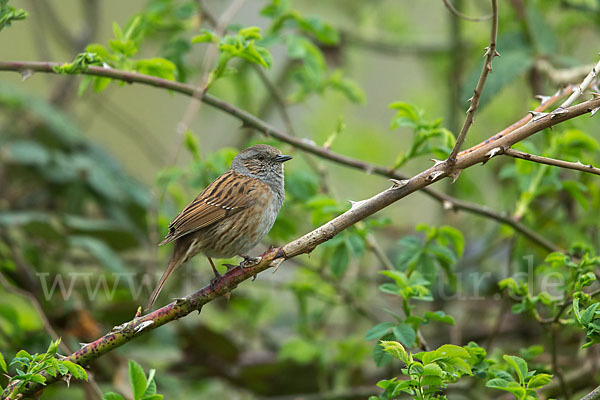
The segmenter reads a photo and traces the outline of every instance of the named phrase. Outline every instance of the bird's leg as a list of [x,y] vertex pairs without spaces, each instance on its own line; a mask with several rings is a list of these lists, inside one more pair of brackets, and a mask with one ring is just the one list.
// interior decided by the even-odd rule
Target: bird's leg
[[215,266],[211,258],[209,257],[207,257],[208,260],[212,268],[215,275],[215,277],[214,278],[210,280],[210,283],[211,289],[213,288],[214,284],[222,278],[222,276],[218,271]]

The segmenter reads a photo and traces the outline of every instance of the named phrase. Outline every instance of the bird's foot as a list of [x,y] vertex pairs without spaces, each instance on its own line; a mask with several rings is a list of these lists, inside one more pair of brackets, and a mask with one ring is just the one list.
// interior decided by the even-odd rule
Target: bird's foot
[[250,267],[254,266],[258,264],[262,261],[262,257],[251,257],[246,255],[242,255],[243,259],[243,261],[239,265],[243,267],[242,268],[246,267]]

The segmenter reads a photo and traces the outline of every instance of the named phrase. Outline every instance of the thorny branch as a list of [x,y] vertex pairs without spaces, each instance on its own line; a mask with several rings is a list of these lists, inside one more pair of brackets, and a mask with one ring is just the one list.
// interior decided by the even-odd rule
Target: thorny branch
[[498,28],[498,15],[497,0],[492,0],[492,25],[489,45],[486,49],[485,55],[485,59],[480,77],[476,86],[473,96],[469,99],[470,103],[464,123],[458,136],[455,144],[446,162],[448,168],[453,169],[459,151],[466,138],[468,131],[473,123],[475,113],[478,107],[484,85],[488,75],[492,70],[492,61],[494,57],[499,56],[496,47]]
[[531,154],[519,151],[514,149],[510,148],[503,150],[503,154],[512,157],[548,165],[561,167],[562,168],[577,170],[594,174],[600,175],[600,168],[595,168],[592,164],[586,165],[580,162],[569,162],[536,155]]

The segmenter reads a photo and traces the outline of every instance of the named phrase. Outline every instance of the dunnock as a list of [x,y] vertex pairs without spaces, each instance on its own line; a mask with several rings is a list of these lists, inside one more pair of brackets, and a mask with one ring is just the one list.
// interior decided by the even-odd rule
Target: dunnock
[[259,144],[246,149],[237,154],[231,164],[230,169],[220,176],[205,189],[187,206],[181,211],[169,225],[169,232],[159,246],[174,241],[174,248],[167,268],[153,292],[146,309],[151,308],[170,274],[192,257],[202,252],[207,258],[217,278],[221,276],[216,269],[211,258],[229,258],[239,254],[246,261],[250,259],[245,254],[255,246],[271,229],[284,200],[284,181],[283,162],[290,160],[291,156],[281,154],[279,150],[269,145]]

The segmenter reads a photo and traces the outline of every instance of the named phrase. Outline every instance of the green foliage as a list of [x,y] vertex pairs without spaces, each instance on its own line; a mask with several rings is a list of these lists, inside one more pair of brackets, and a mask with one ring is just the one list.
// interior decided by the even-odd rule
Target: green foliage
[[264,47],[257,44],[262,38],[259,27],[247,27],[239,30],[236,35],[227,35],[222,38],[218,38],[217,35],[205,29],[201,35],[195,36],[192,40],[193,43],[211,42],[219,45],[218,46],[219,53],[217,65],[210,73],[204,88],[209,88],[215,80],[221,77],[225,74],[232,71],[226,67],[233,58],[239,58],[258,65],[267,69],[271,67],[272,63],[272,57],[269,51]]
[[286,0],[273,0],[261,10],[262,15],[272,20],[271,25],[263,42],[269,44],[278,41],[286,45],[288,58],[301,63],[293,67],[292,76],[297,88],[295,92],[291,95],[289,101],[293,103],[303,101],[310,94],[323,94],[325,90],[330,89],[340,92],[351,101],[357,103],[362,103],[366,100],[363,90],[353,81],[345,77],[342,70],[337,70],[329,74],[323,50],[318,46],[337,46],[340,40],[337,30],[317,17],[307,17],[291,8],[291,2]]
[[408,150],[399,154],[392,169],[396,169],[402,166],[408,161],[414,158],[425,155],[432,156],[438,159],[446,159],[453,148],[455,141],[454,135],[448,130],[441,127],[442,120],[428,121],[423,118],[424,114],[423,110],[418,109],[410,104],[402,102],[394,102],[388,106],[397,111],[391,123],[390,128],[395,129],[401,127],[407,127],[413,130],[413,140]]
[[0,32],[4,27],[11,26],[12,22],[25,19],[28,15],[27,11],[23,9],[17,9],[13,7],[8,5],[8,0],[0,0]]
[[385,391],[378,397],[371,398],[384,400],[396,398],[402,393],[406,393],[416,399],[441,399],[446,397],[440,394],[449,384],[454,383],[463,376],[472,375],[472,367],[478,361],[477,350],[485,352],[482,348],[475,345],[462,347],[446,344],[435,350],[413,354],[406,351],[400,343],[393,341],[381,341],[381,345],[386,353],[401,361],[404,365],[401,371],[408,379],[400,380],[396,378],[379,381],[377,385]]
[[[51,342],[46,352],[39,354],[30,354],[25,350],[18,351],[8,366],[10,367],[14,366],[16,374],[10,377],[8,383],[11,388],[10,394],[10,398],[17,398],[26,388],[28,384],[33,383],[46,385],[46,376],[50,376],[55,378],[59,376],[71,377],[88,381],[88,377],[86,371],[80,366],[70,361],[61,359],[56,356],[60,342],[60,338]],[[0,367],[3,371],[8,372],[4,358],[0,355]],[[46,374],[42,376],[42,372]]]
[[[157,387],[155,381],[155,377],[156,369],[151,369],[147,376],[141,366],[133,360],[129,360],[129,380],[133,395],[133,400],[159,400],[163,399],[163,395],[157,394]],[[123,400],[126,398],[116,392],[106,392],[103,397],[104,400]]]
[[523,359],[516,356],[504,355],[503,358],[508,365],[510,369],[516,373],[518,379],[516,381],[513,375],[498,367],[491,369],[492,373],[496,377],[487,381],[486,386],[490,388],[498,389],[512,393],[516,399],[520,400],[539,399],[536,390],[552,382],[552,375],[545,373],[539,373],[534,370],[529,372],[527,362]]

